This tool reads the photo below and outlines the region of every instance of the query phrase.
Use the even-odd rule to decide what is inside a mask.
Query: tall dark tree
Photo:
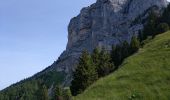
[[[4,97],[1,93],[0,96],[0,100],[4,100]]]
[[[116,56],[115,52],[116,50],[116,46],[114,45],[113,44],[111,52],[111,56],[112,62],[115,62],[116,58],[115,56]]]
[[[63,92],[64,100],[71,100],[72,94],[71,96],[71,92],[69,88],[66,89],[65,88]]]
[[[123,59],[129,56],[130,54],[130,47],[128,42],[126,41],[124,41],[122,45],[122,59]]]
[[[46,86],[44,85],[43,84],[42,91],[43,95],[42,96],[42,100],[49,100],[48,95],[48,90]]]
[[[99,48],[95,48],[93,51],[92,56],[92,60],[96,68],[100,65],[100,49]]]
[[[114,68],[114,64],[112,62],[110,54],[108,53],[103,49],[102,50],[100,53],[99,58],[99,65],[95,67],[97,67],[98,76],[101,77],[108,75]]]
[[[118,67],[122,62],[122,57],[123,59],[122,53],[122,49],[121,45],[116,45],[116,47],[112,49],[112,59],[114,63],[116,68],[115,69],[119,68]]]
[[[37,99],[42,100],[49,100],[48,95],[48,90],[46,86],[45,85],[41,85],[40,84],[39,89],[37,92]],[[28,98],[27,96],[26,98]]]
[[[63,91],[62,87],[57,85],[55,88],[55,90],[54,94],[55,92],[54,96],[54,100],[64,100],[63,97]]]
[[[73,71],[73,82],[72,80],[71,85],[70,87],[72,95],[74,96],[81,93],[89,86],[95,81],[97,80],[98,76],[96,70],[95,65],[94,65],[90,55],[89,55],[87,51],[83,51],[83,52],[79,60],[79,63],[75,71],[74,73]]]
[[[149,36],[155,36],[156,34],[156,27],[158,23],[158,18],[159,18],[157,14],[158,13],[156,13],[153,11],[152,10],[149,14],[147,21],[147,23],[144,27],[143,34],[144,39],[146,39],[148,35]]]
[[[161,18],[161,22],[166,23],[170,26],[170,4],[168,4],[167,9],[166,7],[163,13]]]
[[[141,30],[139,30],[138,33],[138,38],[140,42],[141,43],[144,39],[148,38],[144,36],[144,32]]]
[[[140,43],[137,37],[135,36],[134,36],[131,38],[130,49],[132,55],[134,53],[137,52],[140,47]]]

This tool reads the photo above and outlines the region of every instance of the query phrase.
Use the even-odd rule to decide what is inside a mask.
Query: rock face
[[[71,19],[70,23],[68,27],[68,42],[66,50],[62,53],[57,62],[56,62],[48,69],[52,70],[63,71],[67,74],[66,81],[67,82],[63,84],[69,84],[71,80],[71,74],[74,70],[76,66],[77,62],[82,50],[86,49],[90,52],[96,47],[104,47],[108,50],[111,50],[111,46],[117,44],[118,44],[125,40],[129,41],[133,34],[138,34],[139,30],[142,30],[144,22],[143,21],[146,17],[151,9],[153,9],[159,12],[160,11],[167,5],[167,1],[165,0],[97,0],[97,2],[88,7],[83,8],[78,16]]]

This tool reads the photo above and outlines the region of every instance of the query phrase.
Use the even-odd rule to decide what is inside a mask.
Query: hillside
[[[125,60],[120,69],[108,76],[99,80],[93,85],[86,90],[83,94],[81,94],[74,98],[76,100],[169,100],[170,98],[170,45],[170,32],[166,32],[166,33],[156,36],[156,38],[152,40],[141,49],[140,48],[139,52]]]
[[[1,91],[0,92],[0,100],[42,100],[42,99],[44,96],[43,91],[47,91],[47,89],[51,89],[51,92],[55,87],[55,85],[60,84],[63,80],[64,75],[63,73],[59,73],[54,71],[53,73],[52,71],[47,73],[46,73],[42,75],[38,73],[34,76],[27,79],[25,79],[8,87]],[[53,87],[54,86],[52,89],[51,85],[51,83]],[[45,87],[45,88],[43,87],[44,85]],[[50,95],[52,95],[51,93]]]
[[[70,20],[70,22],[68,26],[68,41],[66,49],[60,56],[58,60],[53,64],[50,66],[49,70],[45,70],[48,72],[50,70],[55,70],[59,72],[64,71],[66,76],[65,76],[64,82],[63,82],[65,86],[69,86],[71,83],[72,78],[71,74],[75,70],[77,63],[78,65],[78,60],[81,54],[84,49],[88,51],[88,52],[92,52],[96,47],[102,48],[103,46],[106,50],[111,51],[112,49],[112,45],[122,44],[121,43],[121,42],[126,41],[130,41],[131,37],[135,34],[138,35],[139,31],[143,31],[144,24],[147,21],[146,16],[153,11],[158,12],[158,16],[167,5],[167,0],[95,0],[97,1],[93,4],[87,7],[82,8],[82,9],[78,15]]]
[[[88,86],[89,88],[83,93],[73,99],[80,100],[124,100],[129,99],[156,100],[154,99],[163,100],[170,99],[170,66],[170,31],[161,35],[155,36],[168,30],[169,30],[170,22],[170,4],[167,8],[167,0],[97,0],[95,3],[88,7],[83,8],[78,16],[73,18],[68,26],[68,42],[66,50],[61,55],[53,64],[42,71],[29,78],[12,85],[4,90],[0,91],[0,100],[51,100],[62,97],[65,98],[71,97],[70,90],[74,96],[74,89],[77,93],[78,94],[84,91]],[[138,51],[140,44],[143,40],[148,42],[145,46]],[[81,63],[82,50],[87,50],[83,62]],[[98,48],[102,50],[94,56],[92,51]],[[147,36],[152,37],[156,36],[154,39],[147,41]],[[100,78],[114,71],[114,73],[104,78],[100,79]],[[90,86],[98,77],[99,79],[94,85]],[[127,56],[131,56],[125,60],[122,65],[122,62]],[[74,75],[78,77],[76,82],[74,83],[76,79]],[[76,74],[77,69],[81,70]],[[93,75],[97,75],[94,80]],[[82,85],[78,86],[81,81]],[[77,87],[83,90],[76,89]],[[87,79],[90,79],[89,83]],[[138,52],[134,54],[137,50]],[[65,88],[70,86],[70,88]],[[87,84],[83,84],[87,82]]]

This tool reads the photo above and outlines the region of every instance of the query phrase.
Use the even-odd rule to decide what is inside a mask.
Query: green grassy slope
[[[76,100],[170,100],[170,32],[169,32],[159,35],[154,39],[143,47],[143,48],[139,50],[139,52],[125,60],[120,69],[108,76],[99,80],[85,91],[83,94],[81,94],[74,98]]]

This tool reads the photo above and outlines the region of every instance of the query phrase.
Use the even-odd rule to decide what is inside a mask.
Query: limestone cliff
[[[117,44],[118,44],[125,40],[129,41],[132,35],[137,34],[138,34],[139,30],[142,30],[145,22],[144,20],[147,16],[149,11],[153,9],[159,13],[167,4],[167,0],[97,0],[96,3],[95,3],[88,7],[83,8],[78,16],[71,19],[70,23],[68,27],[68,42],[66,50],[62,53],[58,60],[52,65],[49,67],[47,71],[51,70],[64,71],[67,75],[66,80],[64,84],[69,84],[71,80],[71,74],[74,70],[76,66],[77,62],[82,50],[85,49],[89,51],[90,52],[96,47],[104,47],[108,50],[111,50],[111,46]]]

